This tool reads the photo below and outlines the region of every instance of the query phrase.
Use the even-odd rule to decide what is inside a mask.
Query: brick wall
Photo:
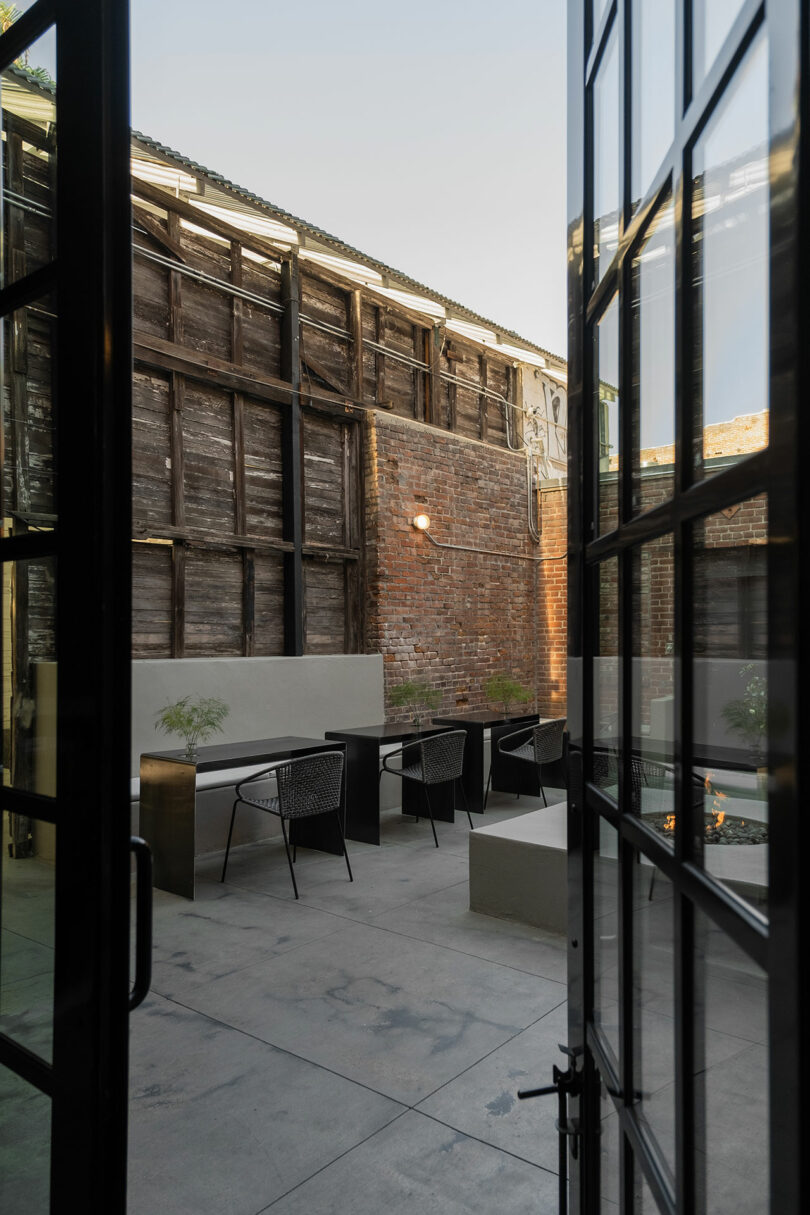
[[[523,456],[377,411],[366,420],[365,465],[367,550],[367,648],[384,654],[387,719],[406,720],[410,711],[390,706],[390,688],[408,679],[422,679],[441,692],[443,713],[487,707],[482,685],[493,673],[507,672],[537,693],[536,710],[549,715],[564,711],[566,637],[565,560],[535,562],[534,556],[555,557],[565,552],[565,487],[540,492],[537,513],[542,534],[539,548],[529,537],[527,525],[526,463]],[[412,517],[422,511],[431,517],[431,534],[441,543],[493,550],[505,555],[438,548],[411,526]]]

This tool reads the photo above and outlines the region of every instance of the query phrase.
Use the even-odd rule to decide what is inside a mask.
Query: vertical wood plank
[[[418,368],[413,369],[413,416],[415,420],[424,421],[425,415],[425,386],[426,372]],[[413,325],[413,341],[414,357],[424,363],[425,353],[424,331],[419,325]]]
[[[375,372],[376,384],[375,393],[376,403],[378,407],[383,405],[385,398],[385,356],[379,351],[375,351]],[[385,344],[386,332],[386,316],[383,307],[377,307],[375,315],[376,341],[380,344]]]
[[[353,393],[356,401],[363,403],[364,397],[363,348],[362,314],[363,298],[360,289],[356,289],[351,292],[349,325],[352,342],[353,374]]]
[[[255,550],[246,548],[243,552],[243,654],[247,657],[253,656],[255,652]]]
[[[172,628],[171,633],[171,658],[183,658],[185,654],[185,586],[186,548],[182,542],[177,542],[172,549],[172,572],[171,605]]]
[[[487,441],[488,435],[488,398],[483,391],[479,396],[479,414],[480,428],[479,433],[481,441]],[[488,385],[488,370],[486,356],[483,354],[479,354],[479,381],[481,389],[486,389]]]
[[[444,340],[444,327],[437,323],[433,327],[430,337],[430,348],[429,393],[430,405],[425,419],[435,425],[444,426],[444,420],[441,415],[441,381],[440,377],[441,365],[441,357]]]
[[[301,286],[297,252],[293,251],[283,258],[281,272],[281,301],[283,309],[280,328],[281,346],[281,376],[292,385],[291,404],[282,411],[282,448],[283,478],[282,493],[283,537],[294,544],[293,552],[284,553],[284,615],[285,655],[299,655],[304,653],[305,616],[303,561],[303,442],[300,397],[301,371],[300,348],[300,312]]]

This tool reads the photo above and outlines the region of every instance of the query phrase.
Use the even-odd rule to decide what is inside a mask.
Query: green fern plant
[[[166,705],[156,714],[155,729],[167,734],[177,734],[186,741],[186,755],[192,758],[198,745],[222,730],[222,723],[229,713],[229,706],[222,700],[215,697],[196,697],[187,696],[174,703]]]
[[[397,707],[411,707],[413,715],[412,719],[415,726],[420,727],[422,718],[426,712],[434,710],[441,704],[441,693],[423,681],[407,681],[392,688],[390,692],[390,703]]]
[[[484,691],[488,702],[494,702],[502,706],[505,716],[509,715],[510,707],[513,702],[517,704],[524,705],[532,699],[531,692],[516,680],[505,673],[500,673],[492,676],[484,685]]]

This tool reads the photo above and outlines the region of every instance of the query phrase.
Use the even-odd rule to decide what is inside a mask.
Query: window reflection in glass
[[[619,344],[619,300],[617,295],[612,301],[595,328],[595,361],[598,377],[594,422],[597,465],[597,512],[596,527],[597,535],[613,530],[619,523],[618,499],[620,464]]]
[[[612,1100],[603,1081],[600,1084],[599,1134],[600,1164],[600,1215],[620,1215],[620,1162],[621,1140],[619,1118]]]
[[[4,72],[0,86],[4,137],[2,143],[3,239],[4,254],[0,266],[0,285],[8,286],[52,261],[55,255],[56,121],[56,33],[53,27],[23,52],[14,65],[17,70]]]
[[[633,882],[633,1016],[635,1052],[634,1073],[638,1117],[648,1129],[663,1158],[664,1167],[674,1182],[675,1160],[675,1021],[673,910],[672,886],[664,874],[641,855],[637,853]]]
[[[3,535],[18,534],[23,530],[52,528],[56,520],[56,483],[54,463],[55,419],[53,384],[57,320],[52,297],[45,297],[4,317],[0,321],[2,349],[0,376],[5,406],[1,422],[0,469],[4,514],[15,518],[4,523]]]
[[[632,263],[633,313],[633,421],[634,441],[633,464],[633,510],[643,512],[670,498],[674,488],[675,436],[675,254],[674,208],[671,199],[663,207],[647,239]]]
[[[653,5],[647,0],[634,0],[632,18],[633,74],[632,158],[631,165],[632,197],[635,203],[642,198],[651,184],[674,135],[675,121],[675,0],[657,0]]]
[[[2,1167],[0,1171],[0,1210],[7,1212],[17,1211],[32,1215],[47,1215],[50,1210],[51,1104],[50,1098],[5,1067],[0,1067],[0,1143],[2,1147]]]
[[[53,1024],[55,901],[55,851],[56,829],[53,825],[21,815],[4,812],[2,816],[2,875],[0,879],[0,1032],[47,1061],[51,1061]]]
[[[599,847],[594,858],[594,1022],[601,1030],[614,1054],[617,1065],[619,1061],[619,1024],[618,989],[619,958],[618,941],[619,880],[618,833],[612,825],[600,816],[599,823]]]
[[[694,88],[698,87],[711,67],[735,20],[743,6],[744,0],[701,0],[692,6],[693,37],[693,64]]]
[[[618,39],[614,28],[599,67],[593,91],[594,153],[593,187],[594,247],[595,281],[600,281],[618,246],[619,216],[621,202],[619,142],[619,119],[620,111]]]
[[[593,675],[593,722],[594,738],[593,779],[613,801],[618,797],[618,750],[620,738],[619,623],[618,608],[618,558],[612,558],[600,564],[596,574],[598,581],[598,615],[597,634],[594,640]]]
[[[674,841],[675,808],[673,767],[674,759],[674,546],[672,534],[667,534],[639,547],[633,556],[633,581],[632,764],[632,809],[646,819],[671,845]]]
[[[767,903],[768,823],[767,749],[768,666],[767,661],[767,554],[768,520],[767,497],[762,494],[704,519],[695,526],[694,574],[693,675],[694,787],[697,807],[696,856],[706,870],[740,896],[764,911]]]
[[[0,678],[4,714],[2,756],[3,783],[16,788],[48,796],[56,794],[56,716],[57,694],[56,643],[56,558],[10,561],[2,564],[3,590],[0,635],[2,639],[2,671]]]
[[[696,477],[707,475],[768,444],[769,195],[768,178],[768,72],[766,39],[761,35],[747,55],[693,152],[693,255],[695,298],[696,439],[693,456]]]
[[[769,1210],[769,1142],[768,991],[766,974],[707,917],[695,911],[695,1035],[697,1054],[695,1061],[696,1106],[696,1165],[705,1178],[705,1211],[730,1211],[737,1215],[760,1215]]]

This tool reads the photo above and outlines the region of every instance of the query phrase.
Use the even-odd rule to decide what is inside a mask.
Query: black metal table
[[[534,724],[538,719],[536,714],[506,715],[488,710],[482,710],[433,718],[433,722],[451,728],[463,728],[467,735],[464,758],[463,783],[470,811],[474,813],[483,813],[485,772],[484,767],[484,736],[487,729],[491,730],[493,757],[496,753],[495,740],[500,734],[507,734],[525,725]],[[512,761],[514,773],[507,771],[508,765],[500,764],[498,768],[499,779],[507,781],[512,777],[519,781],[525,781],[525,774],[520,771],[516,761]],[[507,791],[519,792],[524,790],[510,787]]]
[[[345,750],[343,744],[295,736],[199,747],[195,759],[188,759],[183,749],[142,754],[140,765],[140,833],[151,846],[153,858],[153,884],[158,888],[192,899],[195,895],[196,791],[198,773],[262,765],[324,751]],[[291,839],[295,844],[341,854],[342,846],[334,817],[329,815],[291,822]],[[226,830],[223,826],[223,846]]]
[[[420,729],[405,723],[391,723],[326,732],[324,738],[346,744],[346,838],[368,843],[380,845],[379,817],[380,813],[379,781],[380,747],[386,745],[401,745],[444,732],[448,727],[429,727]],[[454,822],[452,798],[440,787],[430,795],[434,818],[441,821]],[[412,781],[402,780],[402,813],[424,817],[425,811],[419,791],[411,788]]]

